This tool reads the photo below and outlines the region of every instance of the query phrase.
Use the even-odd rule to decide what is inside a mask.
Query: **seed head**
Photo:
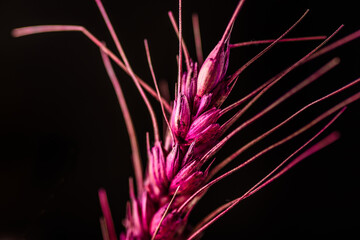
[[[229,46],[230,32],[225,40],[226,41],[221,40],[210,53],[204,62],[200,69],[198,78],[197,83],[197,91],[196,95],[201,98],[204,94],[211,93],[215,88],[220,86],[220,84],[224,79],[228,67],[229,61],[229,57],[230,51]]]
[[[221,39],[202,64],[202,57],[196,62],[191,59],[182,36],[181,9],[181,0],[179,2],[179,28],[170,13],[169,15],[179,39],[178,78],[174,100],[171,104],[162,98],[151,62],[149,46],[145,40],[145,47],[150,70],[156,91],[149,86],[134,73],[100,0],[96,1],[122,59],[120,59],[86,29],[78,26],[39,26],[14,30],[16,36],[49,31],[81,31],[100,47],[105,66],[118,95],[128,128],[134,130],[131,118],[110,62],[109,57],[117,63],[132,79],[146,104],[153,124],[154,136],[153,142],[147,133],[147,156],[148,160],[144,178],[139,151],[133,154],[137,195],[131,178],[129,182],[130,199],[126,208],[126,215],[123,223],[126,230],[120,236],[121,240],[173,239],[177,240],[197,238],[207,227],[243,200],[263,188],[283,174],[303,159],[338,139],[337,134],[333,134],[306,150],[297,157],[293,157],[314,140],[342,114],[346,105],[360,99],[360,93],[355,94],[326,111],[313,120],[283,139],[265,148],[240,165],[218,176],[219,171],[243,152],[313,105],[360,82],[359,79],[307,105],[282,122],[251,141],[213,167],[214,155],[236,134],[298,91],[305,85],[317,79],[338,64],[338,60],[332,60],[264,110],[242,123],[228,134],[227,131],[247,109],[284,76],[297,67],[334,48],[360,36],[360,31],[339,41],[317,53],[315,52],[326,43],[341,27],[311,52],[238,102],[233,103],[224,109],[222,105],[230,93],[240,74],[256,60],[284,38],[286,34],[300,22],[307,12],[276,40],[257,41],[257,43],[272,43],[233,74],[227,74],[230,50],[230,36],[235,20],[245,0],[240,0]],[[194,228],[188,224],[188,218],[194,207],[211,186],[242,168],[269,151],[287,142],[334,113],[336,116],[312,138],[298,149],[243,195],[221,206],[206,217]],[[105,191],[100,189],[99,195],[103,212],[102,227],[105,239],[116,240],[116,234],[106,196]],[[166,145],[161,142],[155,114],[143,88],[145,89],[160,102],[167,128],[164,135]],[[247,104],[222,124],[218,120],[228,112],[248,100]],[[133,151],[138,151],[135,131],[129,131]],[[187,70],[182,70],[183,54]],[[198,43],[197,56],[202,56],[201,50]],[[199,28],[195,35],[199,38]],[[309,38],[313,40],[320,38]],[[287,162],[293,158],[292,162]]]
[[[188,99],[185,95],[182,95],[178,97],[176,101],[175,100],[174,108],[171,120],[171,126],[172,130],[176,137],[180,138],[178,139],[182,139],[185,137],[188,130],[190,126],[191,115],[191,111]]]

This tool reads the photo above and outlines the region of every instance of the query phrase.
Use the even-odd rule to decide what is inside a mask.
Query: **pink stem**
[[[109,235],[106,224],[105,220],[102,216],[100,219],[100,225],[102,234],[103,240],[110,240]]]
[[[126,101],[119,82],[111,65],[110,59],[108,57],[102,50],[101,52],[102,58],[107,72],[112,84],[118,99],[119,104],[121,108],[124,118],[126,127],[128,132],[132,151],[132,157],[138,193],[141,194],[143,187],[143,180],[141,159],[135,129],[133,123]]]
[[[117,237],[113,222],[109,205],[105,189],[101,189],[103,188],[99,189],[98,194],[102,211],[105,221],[108,233],[109,239],[112,240],[117,240]]]

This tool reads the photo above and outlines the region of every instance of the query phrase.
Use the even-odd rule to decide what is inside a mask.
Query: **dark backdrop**
[[[123,229],[121,224],[128,196],[127,178],[133,175],[130,159],[130,148],[121,112],[101,61],[98,49],[80,33],[50,33],[16,39],[11,38],[10,31],[16,27],[41,24],[70,24],[83,25],[114,49],[112,42],[94,1],[44,1],[13,0],[0,2],[0,59],[1,63],[0,98],[0,239],[102,239],[98,219],[101,215],[96,191],[101,187],[106,188],[118,233]],[[358,236],[359,215],[358,179],[360,102],[350,105],[343,115],[327,132],[340,131],[341,139],[326,149],[312,156],[268,187],[245,201],[208,229],[203,239],[264,239],[302,239],[312,236],[320,238]],[[246,3],[234,27],[232,42],[271,38],[276,38],[295,21],[308,8],[312,11],[289,36],[328,35],[344,22],[345,27],[335,38],[339,38],[359,29],[356,1],[285,1],[269,1],[253,0]],[[177,11],[177,1],[124,1],[108,0],[104,3],[135,72],[151,83],[143,46],[143,38],[148,38],[157,78],[168,80],[172,92],[176,74],[177,39],[167,18],[167,10]],[[247,118],[336,55],[342,58],[341,65],[235,138],[218,156],[219,160],[305,104],[359,77],[360,52],[359,41],[355,41],[293,72],[263,98],[243,119]],[[189,221],[195,223],[217,206],[238,196],[318,130],[323,123],[288,144],[268,154],[250,166],[214,187],[199,204]],[[184,36],[192,56],[195,57],[191,23],[191,12],[199,12],[204,53],[208,53],[219,39],[238,1],[208,1],[184,1]],[[301,57],[315,46],[316,42],[280,44],[243,74],[230,100],[238,99]],[[150,120],[143,103],[129,77],[118,71],[137,130],[141,149],[145,149],[145,131],[151,131]],[[301,126],[340,100],[359,90],[354,89],[307,112],[276,134],[250,150],[236,161],[238,163]],[[234,50],[231,54],[229,71],[233,71],[261,50],[262,45]],[[160,108],[156,102],[152,101],[160,120]]]

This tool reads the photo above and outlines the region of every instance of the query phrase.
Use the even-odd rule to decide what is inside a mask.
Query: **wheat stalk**
[[[200,237],[205,229],[244,199],[252,195],[279,177],[303,159],[335,141],[339,135],[334,132],[318,142],[313,143],[321,133],[327,129],[343,112],[346,106],[360,98],[360,93],[351,96],[326,110],[311,121],[305,124],[286,137],[267,147],[236,167],[218,174],[231,162],[246,150],[269,135],[312,106],[329,98],[357,84],[359,79],[305,106],[269,130],[245,144],[227,158],[215,160],[216,153],[237,134],[306,86],[318,79],[339,64],[339,59],[335,57],[267,107],[249,119],[240,123],[238,127],[232,128],[239,118],[270,89],[294,69],[360,36],[360,30],[325,47],[323,46],[343,27],[341,26],[327,37],[323,36],[289,38],[285,37],[306,15],[307,11],[281,35],[275,39],[230,44],[231,34],[235,21],[245,1],[240,0],[220,40],[204,61],[202,52],[199,22],[197,15],[193,16],[197,61],[192,60],[182,36],[182,0],[179,1],[179,24],[170,11],[169,18],[179,39],[178,70],[175,98],[171,103],[161,96],[152,64],[148,41],[144,41],[148,63],[155,89],[134,73],[112,25],[100,0],[95,0],[117,48],[120,58],[109,49],[84,27],[72,25],[55,25],[35,26],[15,29],[12,34],[16,37],[38,33],[61,31],[80,31],[100,48],[103,61],[118,98],[125,120],[131,145],[136,187],[134,186],[133,179],[129,179],[130,193],[130,200],[127,206],[127,214],[124,221],[125,232],[121,234],[120,239],[194,239]],[[192,210],[210,187],[258,158],[269,151],[291,140],[333,114],[334,115],[324,127],[243,195],[221,206],[212,212],[195,226],[188,225],[188,219]],[[300,59],[243,98],[225,107],[223,105],[243,71],[278,43],[284,42],[307,41],[310,40],[323,40],[320,44]],[[134,126],[121,87],[111,64],[111,60],[128,74],[136,86],[148,109],[153,127],[153,139],[147,132],[147,164],[144,172]],[[270,44],[231,75],[227,71],[231,49],[243,46],[266,43]],[[113,222],[105,190],[100,188],[99,195],[103,216],[100,221],[104,239],[118,239]],[[157,99],[162,110],[162,115],[167,127],[162,139],[156,115],[145,91]],[[227,117],[227,112],[237,109],[231,117]]]

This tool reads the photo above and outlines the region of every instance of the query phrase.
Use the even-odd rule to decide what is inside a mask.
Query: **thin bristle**
[[[317,71],[308,78],[297,85],[282,96],[279,98],[265,109],[263,110],[259,113],[255,115],[254,120],[260,117],[265,114],[278,105],[283,102],[288,98],[292,96],[303,88],[319,78],[328,71],[333,68],[337,65],[339,64],[340,60],[339,58],[335,58],[323,67]],[[265,86],[262,90],[262,94],[270,88],[276,83],[277,79],[278,78],[273,78],[275,79],[270,79],[271,82]],[[221,113],[221,115],[225,114],[228,111],[232,109],[236,106],[240,104],[245,100],[241,99],[240,101],[236,102],[236,104],[235,105],[231,105],[227,108],[224,109]],[[240,116],[235,115],[234,117],[239,118],[254,102],[257,98],[254,98],[251,103],[241,110],[241,114],[239,114]],[[234,119],[229,119],[224,125],[228,124],[232,121],[234,121]],[[254,94],[255,90],[253,93],[250,94]]]
[[[339,109],[353,102],[360,98],[360,93],[359,93],[343,101],[337,105],[322,114],[305,126],[300,130],[294,133],[295,134],[297,135],[319,122]],[[229,157],[224,160],[219,164],[215,167],[209,175],[213,176],[215,174],[224,167],[230,162],[234,159],[242,152],[250,146],[248,145],[252,145],[259,140],[264,137],[262,134],[261,136],[253,140],[248,144],[241,148]],[[350,87],[350,84],[343,88],[336,91],[307,105],[292,115],[284,121],[272,129],[265,133],[266,136],[302,112],[311,106],[332,96],[342,91],[349,87]],[[353,85],[360,82],[360,79],[357,79],[351,86]],[[287,138],[291,138],[293,134],[287,137]]]
[[[265,177],[256,184],[242,196],[226,204],[225,203],[226,207],[221,207],[221,211],[217,210],[220,213],[214,217],[193,233],[190,236],[187,240],[192,240],[202,232],[213,223],[221,217],[238,204],[238,203],[252,195],[276,179],[281,176],[293,167],[298,163],[304,159],[315,153],[334,142],[339,138],[339,134],[335,133],[332,133],[303,153],[299,157],[295,158],[292,162],[281,171],[277,174],[265,182],[264,181],[268,178],[270,174]],[[285,159],[283,163],[287,162],[291,157]],[[296,152],[304,147],[308,143],[299,148]],[[271,173],[279,168],[278,165]],[[311,140],[316,138],[318,134],[312,139]]]
[[[178,68],[178,83],[180,84],[182,76],[182,40],[183,42],[182,33],[182,0],[179,0],[179,6],[178,10],[179,14],[179,48]]]
[[[275,77],[268,80],[268,81],[264,83],[256,89],[251,92],[241,99],[226,107],[220,112],[220,116],[222,116],[231,110],[237,107],[243,103],[248,100],[256,94],[262,90],[274,81],[277,79]]]
[[[12,35],[15,37],[20,37],[35,34],[50,32],[63,32],[67,31],[76,32],[80,32],[84,34],[88,38],[96,45],[114,61],[124,72],[130,76],[130,73],[124,63],[111,51],[97,38],[92,34],[88,30],[82,26],[72,25],[43,25],[39,26],[34,26],[19,28],[17,28],[12,31]],[[156,91],[149,86],[149,85],[136,75],[135,76],[143,88],[147,91],[156,99],[160,101],[157,97]],[[172,109],[168,102],[164,99],[161,99],[167,111],[170,113]]]
[[[252,118],[246,122],[246,126],[247,125],[258,119],[270,111],[288,98],[292,96],[299,91],[314,81],[318,79],[324,74],[339,64],[340,60],[341,59],[335,58],[306,79],[294,87],[263,110],[257,114]],[[239,114],[236,114],[223,125],[224,126],[222,130],[224,131],[230,127],[261,95],[266,91],[270,89],[278,80],[280,80],[278,77],[277,79],[265,87],[258,96],[252,100],[249,104],[240,111],[239,110]]]
[[[120,55],[124,62],[127,69],[137,88],[149,112],[152,122],[154,133],[154,137],[155,141],[160,141],[159,129],[154,111],[150,103],[139,82],[138,79],[133,71],[131,66],[128,60],[120,42],[115,32],[106,12],[102,4],[101,0],[95,0],[101,13],[103,17],[107,27],[115,43]]]
[[[185,207],[189,202],[199,194],[221,180],[226,177],[237,171],[238,171],[258,158],[273,149],[284,144],[285,143],[291,140],[300,134],[306,131],[313,126],[331,114],[326,114],[318,119],[313,120],[313,121],[296,131],[279,141],[269,146],[256,154],[252,157],[236,167],[218,177],[205,185],[189,198],[180,208],[181,209]],[[261,135],[242,147],[215,167],[208,175],[208,179],[210,179],[231,161],[237,157],[243,152],[251,146],[279,128],[299,114],[315,103],[315,102],[303,108],[291,116],[281,123],[277,125],[273,128]],[[334,122],[343,111],[341,111],[340,114],[335,117],[330,123]],[[317,104],[320,101],[316,101]],[[325,98],[321,100],[325,100]]]
[[[187,68],[188,70],[190,67],[190,58],[188,50],[185,42],[182,36],[181,38],[181,44],[184,55],[184,57]],[[176,21],[172,12],[170,11],[169,10],[168,14],[170,21],[177,36],[180,42],[180,32]],[[180,46],[180,43],[179,44]]]
[[[257,60],[263,55],[267,52],[273,47],[282,39],[294,28],[300,23],[307,14],[309,11],[310,10],[306,10],[304,14],[288,29],[279,37],[273,42],[263,50],[241,67],[233,74],[231,76],[230,81],[232,81],[236,79],[244,70]]]
[[[311,56],[308,60],[309,61],[322,55],[348,43],[360,37],[360,30],[357,31],[342,38],[327,46],[320,50],[316,53]]]
[[[252,191],[246,196],[249,196],[253,194],[261,189],[282,175],[304,159],[312,155],[323,148],[334,142],[339,139],[340,135],[338,132],[333,132],[333,133],[329,135],[321,141],[318,143],[314,145],[309,149],[303,153],[278,173],[274,176],[268,180]]]
[[[276,41],[276,39],[269,39],[267,40],[260,40],[245,42],[230,44],[229,45],[230,48],[236,48],[245,46],[258,45],[263,44],[272,43]],[[304,37],[292,38],[287,38],[281,39],[277,42],[298,42],[309,41],[318,40],[322,40],[326,39],[326,36],[312,36],[308,37]]]
[[[328,52],[333,50],[343,45],[360,37],[360,30],[357,31],[323,48],[316,52],[300,64],[300,65],[306,63],[327,53]],[[268,85],[276,79],[275,78],[268,80],[268,81],[246,96],[238,101],[230,105],[224,109],[222,110],[221,115],[222,115],[238,106],[244,102],[263,89]]]
[[[84,27],[75,25],[42,25],[38,26],[34,26],[18,28],[14,29],[11,33],[13,37],[20,37],[35,34],[51,32],[55,32],[74,31],[79,31],[83,32],[87,31]],[[98,45],[101,45],[99,41],[95,38],[90,37],[90,39]]]
[[[343,108],[336,116],[315,135],[310,139],[307,142],[294,152],[269,173],[260,181],[251,188],[248,192],[248,193],[255,189],[284,165],[294,156],[312,142],[332,124],[333,124],[340,115],[344,112],[345,108]],[[194,232],[196,231],[206,223],[208,222],[221,212],[227,208],[235,202],[236,202],[236,199],[223,205],[218,208],[212,212],[207,216],[194,228]],[[240,169],[241,167],[239,168],[235,168],[228,172],[215,179],[202,188],[204,188],[204,190],[208,188],[224,178],[228,176],[234,172]]]
[[[241,110],[237,113],[227,122],[222,126],[222,133],[224,133],[229,127],[233,125],[242,114],[251,106],[268,90],[285,76],[305,61],[315,52],[331,39],[343,26],[340,26],[338,29],[319,45],[306,55],[298,61],[281,73],[277,76],[276,80],[275,80],[267,86],[256,96]],[[218,147],[214,146],[215,153],[217,148],[224,144],[227,140],[233,136],[249,123],[256,119],[257,119],[261,116],[259,115],[255,115],[252,119],[247,121],[247,124],[243,124],[239,127],[234,130],[222,140],[223,141],[217,145],[219,145]]]
[[[145,39],[144,41],[145,49],[147,57],[149,67],[152,77],[155,87],[156,90],[158,95],[158,98],[161,99],[161,95],[159,89],[156,78],[153,68],[152,62],[151,59],[150,52],[147,40]],[[166,123],[168,127],[168,129],[171,135],[172,135],[172,139],[176,140],[175,139],[173,135],[171,127],[165,112],[164,107],[161,101],[160,102],[160,103],[162,111],[163,116]]]
[[[102,0],[95,0],[96,3],[99,9],[107,27],[114,42],[117,49],[121,56],[123,61],[127,67],[131,69],[130,64],[129,64],[123,49],[118,38],[116,33],[108,16],[101,1]]]
[[[222,205],[216,209],[214,210],[210,213],[204,218],[198,222],[196,226],[194,228],[192,232],[197,232],[201,227],[212,219],[217,215],[227,208],[231,205],[233,204],[234,200],[229,202],[228,202]]]
[[[202,44],[200,30],[199,18],[198,14],[192,14],[192,20],[194,37],[196,52],[198,62],[199,66],[201,66],[203,62],[203,57]]]
[[[226,38],[227,38],[231,31],[231,29],[234,24],[235,20],[237,17],[239,13],[241,8],[245,2],[245,0],[240,0],[236,8],[235,9],[233,14],[226,28],[220,41],[221,42],[225,42]]]
[[[178,186],[168,205],[164,213],[163,214],[161,219],[158,225],[157,226],[155,231],[151,239],[151,240],[155,240],[155,238],[159,230],[164,219],[168,213],[173,202],[174,201],[180,187],[181,186]]]
[[[110,60],[106,54],[101,50],[101,54],[103,61],[105,67],[114,89],[118,99],[118,101],[122,111],[125,123],[129,136],[130,143],[132,151],[132,157],[138,193],[141,193],[143,189],[143,183],[142,166],[140,152],[136,135],[135,129],[124,95],[119,82],[113,69]]]

